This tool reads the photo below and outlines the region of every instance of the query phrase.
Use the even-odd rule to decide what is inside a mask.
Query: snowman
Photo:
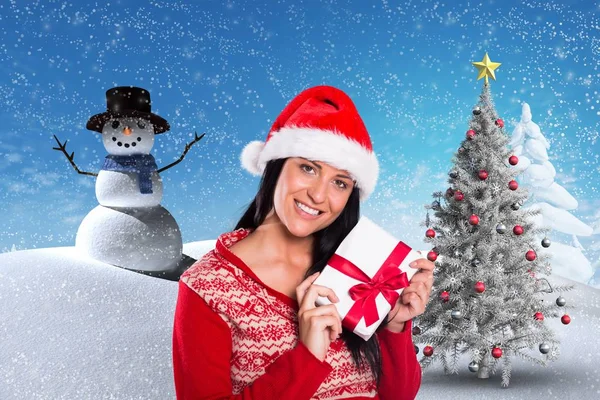
[[[189,149],[205,135],[195,135],[195,139],[186,145],[183,153],[178,160],[158,170],[154,157],[150,153],[154,145],[155,135],[168,131],[170,127],[166,120],[151,112],[150,94],[147,90],[136,87],[116,87],[106,91],[107,111],[90,117],[85,128],[101,134],[104,147],[108,153],[99,174],[79,170],[73,159],[74,153],[68,154],[66,150],[66,140],[63,145],[54,135],[59,147],[54,149],[63,152],[75,170],[80,174],[96,176],[95,192],[99,203],[84,219],[79,227],[76,238],[76,248],[87,256],[106,263],[138,271],[173,271],[180,265],[183,258],[181,233],[175,219],[161,204],[163,189],[160,173],[182,161]]]

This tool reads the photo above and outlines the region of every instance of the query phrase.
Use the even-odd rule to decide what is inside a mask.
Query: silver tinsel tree
[[[426,219],[426,241],[434,247],[427,257],[436,260],[435,278],[430,301],[424,314],[414,320],[413,341],[424,346],[420,363],[424,369],[436,361],[441,361],[446,374],[457,373],[459,357],[467,351],[470,355],[468,370],[477,373],[480,378],[487,378],[502,364],[502,386],[509,386],[511,372],[511,357],[518,356],[544,366],[559,356],[559,342],[544,320],[551,317],[563,317],[563,323],[571,322],[565,315],[565,299],[549,304],[543,301],[543,293],[568,291],[574,286],[554,287],[542,276],[551,274],[549,256],[535,237],[544,230],[534,228],[530,222],[534,213],[521,210],[520,206],[527,198],[527,192],[517,186],[515,162],[507,148],[508,138],[503,129],[504,124],[497,114],[492,101],[487,76],[495,78],[493,71],[499,64],[490,62],[486,54],[480,68],[480,78],[485,76],[486,80],[466,136],[454,157],[448,180],[450,186],[446,191],[433,193],[434,203],[425,207],[432,210],[435,217]]]

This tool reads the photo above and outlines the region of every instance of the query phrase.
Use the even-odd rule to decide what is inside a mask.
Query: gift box
[[[334,304],[343,319],[342,323],[345,328],[350,330],[365,340],[370,338],[395,305],[400,295],[418,269],[408,267],[413,260],[427,257],[424,253],[413,250],[367,218],[362,216],[357,224],[339,246],[335,253],[314,283],[332,289],[341,301]],[[317,305],[332,304],[326,297],[318,297]]]

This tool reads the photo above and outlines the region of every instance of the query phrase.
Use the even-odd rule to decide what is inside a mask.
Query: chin
[[[288,230],[293,236],[301,238],[307,237],[311,235],[317,231],[316,226],[311,226],[308,224],[303,223],[294,223],[286,225]]]

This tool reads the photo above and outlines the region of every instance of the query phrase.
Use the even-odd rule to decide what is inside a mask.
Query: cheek
[[[330,200],[330,205],[332,212],[333,213],[337,216],[341,213],[346,205],[349,198],[349,194],[345,193],[337,193],[337,194],[333,196]]]

